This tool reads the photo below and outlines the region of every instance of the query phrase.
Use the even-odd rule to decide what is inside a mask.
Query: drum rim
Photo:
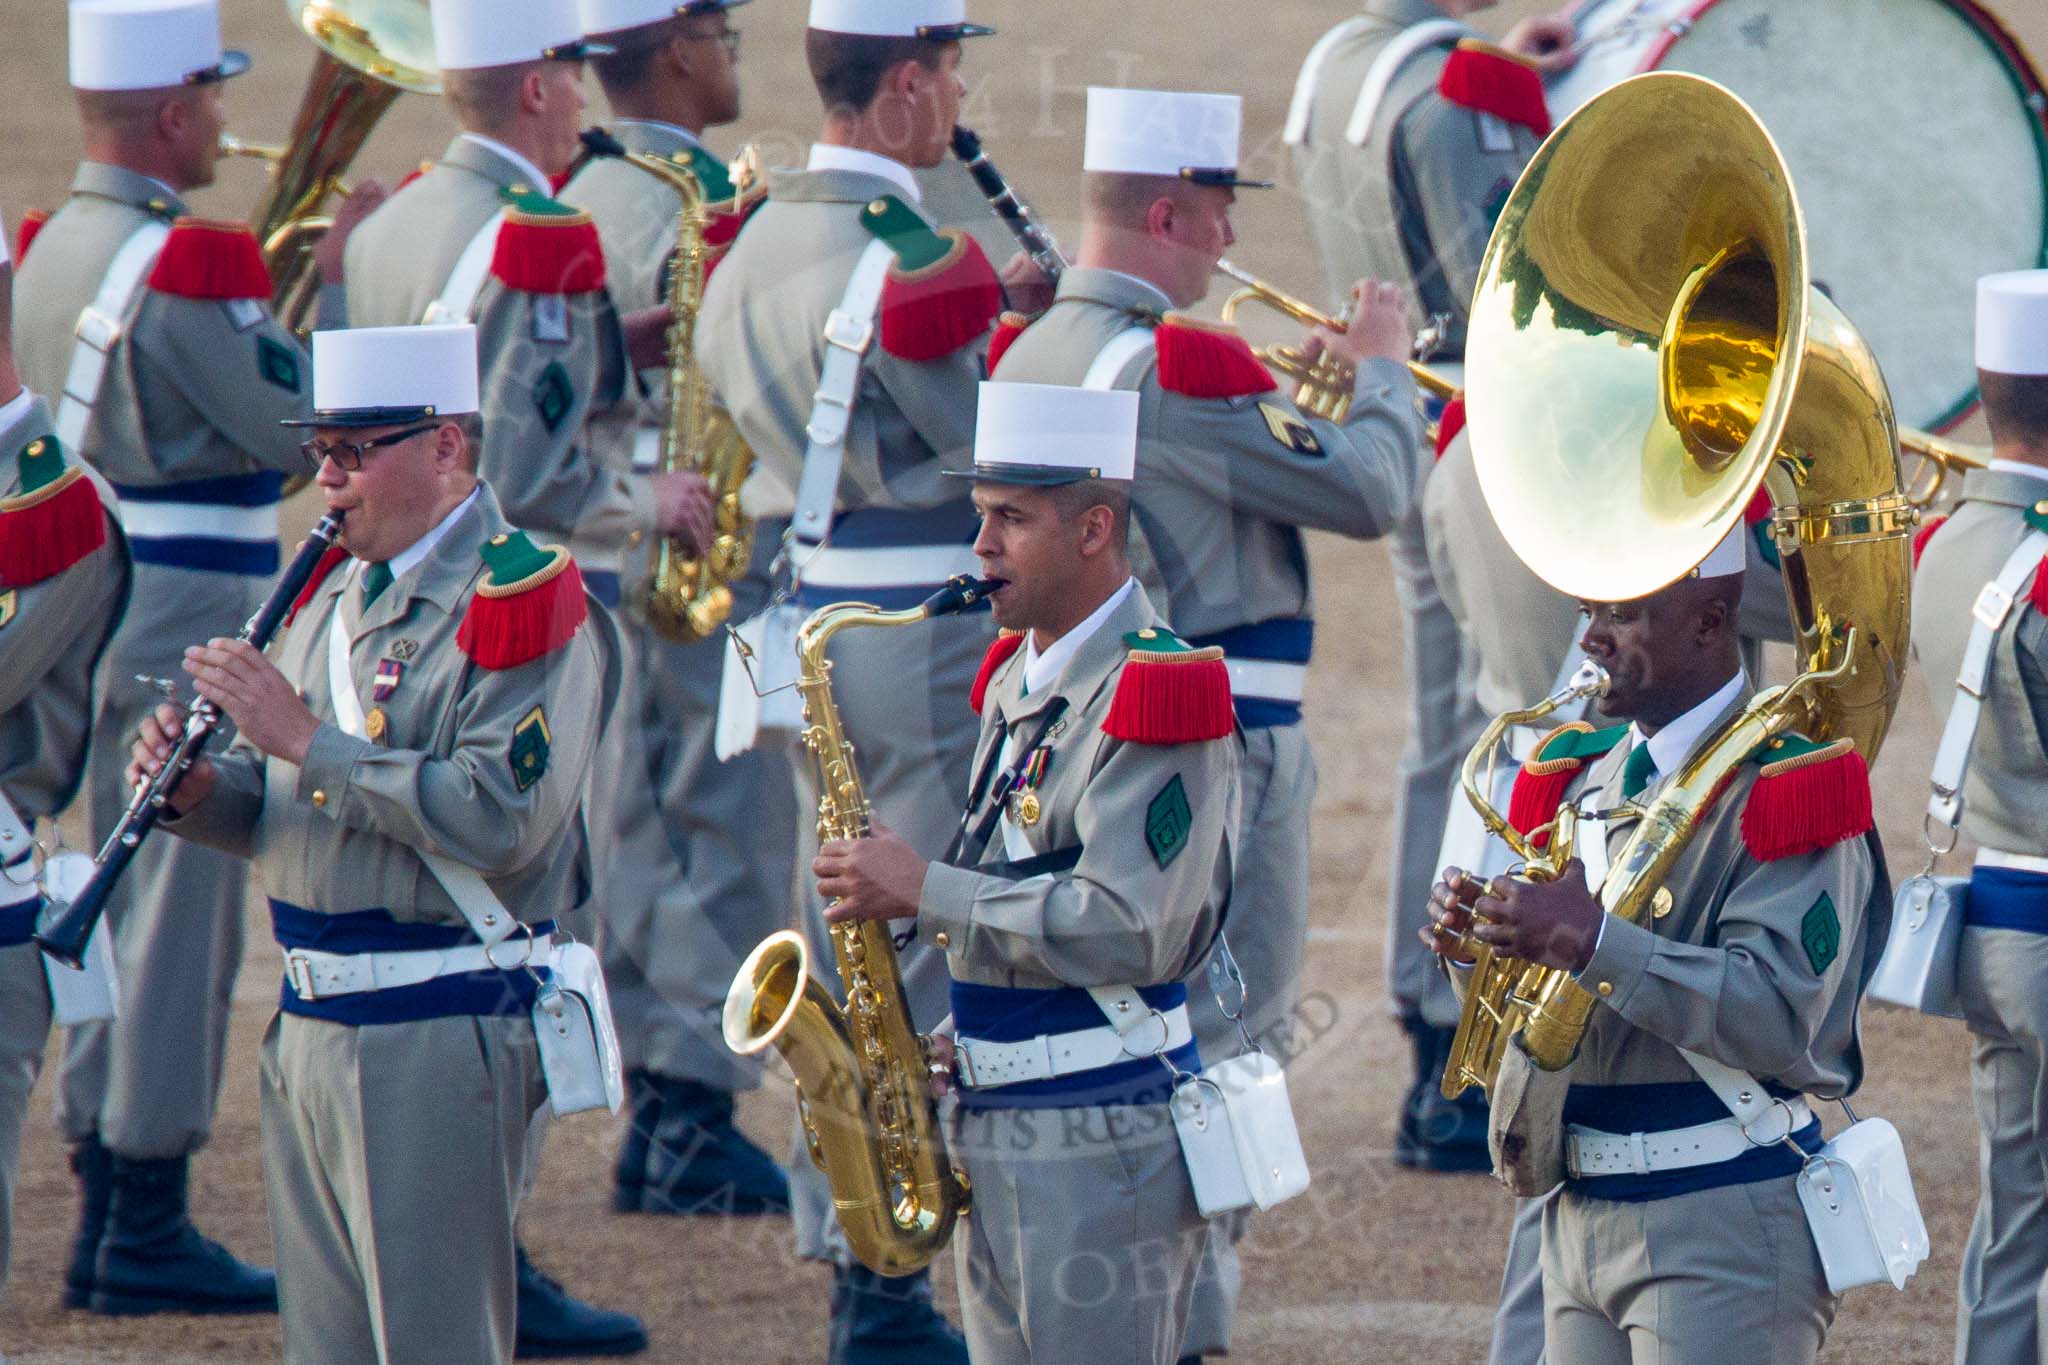
[[[1979,40],[1997,56],[2023,107],[2032,114],[2027,123],[2032,133],[2044,187],[2048,187],[2048,76],[2019,36],[1999,16],[1977,0],[1933,0],[1957,13]],[[1977,385],[1972,381],[1965,393],[1928,425],[1934,432],[1947,432],[1964,423],[1981,403]],[[1654,71],[1685,34],[1668,25],[1645,50],[1645,58],[1632,74],[1639,75]],[[1689,26],[1724,0],[1689,0],[1676,21]],[[1605,0],[1572,0],[1566,15],[1578,27],[1584,12]],[[2042,241],[2036,255],[2036,267],[2048,267],[2048,214],[2044,214]]]

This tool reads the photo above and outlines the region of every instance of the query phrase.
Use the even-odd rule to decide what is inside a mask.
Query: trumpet
[[[1309,357],[1304,348],[1275,344],[1259,349],[1260,359],[1271,369],[1297,381],[1293,401],[1303,410],[1332,422],[1343,423],[1351,405],[1355,371],[1351,367],[1328,357]],[[1308,327],[1322,326],[1341,331],[1349,325],[1345,317],[1333,317],[1259,279],[1226,259],[1216,263],[1215,270],[1241,285],[1225,299],[1220,318],[1227,324],[1234,324],[1239,309],[1247,303],[1260,303]],[[1462,392],[1456,383],[1412,359],[1406,365],[1420,388],[1447,402]]]
[[[1905,480],[1904,492],[1915,507],[1925,512],[1939,503],[1950,480],[1987,467],[1991,456],[1989,448],[1951,441],[1921,430],[1901,427],[1898,440],[1902,454],[1917,457],[1919,463]]]

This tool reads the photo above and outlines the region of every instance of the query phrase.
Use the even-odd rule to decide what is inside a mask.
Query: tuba
[[[925,1267],[943,1246],[968,1204],[967,1180],[951,1166],[931,1092],[927,1043],[914,1029],[902,988],[893,937],[886,922],[861,919],[830,927],[847,999],[843,1008],[819,982],[801,933],[781,930],[758,945],[741,966],[724,1004],[723,1033],[728,1046],[744,1056],[779,1047],[797,1080],[801,1121],[813,1160],[826,1175],[852,1254],[878,1275],[903,1276]],[[838,632],[851,627],[898,627],[961,611],[979,602],[994,585],[961,575],[917,608],[886,612],[862,603],[836,603],[815,611],[797,631],[798,680],[807,726],[802,737],[821,779],[817,830],[822,841],[859,839],[868,833],[872,813],[831,690],[827,645]]]
[[[221,141],[222,154],[262,159],[271,165],[270,181],[251,219],[273,281],[273,311],[284,324],[302,335],[310,328],[320,285],[311,252],[333,221],[320,212],[331,192],[347,192],[341,178],[384,112],[401,92],[434,94],[440,91],[427,0],[286,0],[295,24],[320,48],[287,141],[280,147],[262,146],[227,134]]]
[[[1642,816],[1597,894],[1606,912],[1637,922],[1670,906],[1663,883],[1723,785],[1760,745],[1791,729],[1822,740],[1850,737],[1868,759],[1880,748],[1902,685],[1908,645],[1911,531],[1919,516],[1902,487],[1898,438],[1886,385],[1861,335],[1810,283],[1802,213],[1777,147],[1750,109],[1722,87],[1695,76],[1659,72],[1623,82],[1582,107],[1544,142],[1503,209],[1486,254],[1467,338],[1469,423],[1478,476],[1491,511],[1516,554],[1559,592],[1599,601],[1640,597],[1685,576],[1739,520],[1759,486],[1766,488],[1803,671],[1790,685],[1766,690],[1697,749]],[[1540,1069],[1561,1070],[1577,1052],[1596,1000],[1564,972],[1501,956],[1468,937],[1475,964],[1441,1088],[1448,1097],[1493,1080],[1512,1036]],[[1543,850],[1508,829],[1477,786],[1477,766],[1507,725],[1542,709],[1497,720],[1464,765],[1465,796],[1544,880],[1570,859],[1574,816],[1562,812]]]
[[[593,129],[581,135],[589,155],[619,158],[668,185],[682,201],[675,223],[676,246],[666,274],[665,301],[669,306],[667,408],[656,466],[659,472],[694,471],[708,482],[714,499],[712,544],[701,557],[692,555],[675,538],[659,537],[651,555],[649,582],[636,595],[652,628],[668,639],[685,644],[709,637],[728,618],[734,602],[730,584],[746,572],[754,550],[754,524],[741,507],[740,489],[753,467],[755,457],[726,410],[718,404],[694,354],[696,329],[714,249],[706,234],[724,207],[708,202],[698,178],[685,166],[666,157],[630,151],[603,130]],[[731,208],[735,213],[745,198],[747,174],[739,175]]]

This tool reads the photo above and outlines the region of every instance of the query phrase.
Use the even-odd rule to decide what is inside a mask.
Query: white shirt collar
[[[1746,676],[1741,669],[1708,698],[1646,739],[1656,775],[1662,777],[1674,773],[1705,734],[1713,722],[1741,693],[1746,684]],[[1635,744],[1645,742],[1641,729],[1632,722],[1629,735],[1632,751]]]
[[[459,135],[465,139],[495,153],[513,164],[515,168],[523,172],[530,180],[529,188],[537,193],[548,194],[552,184],[551,178],[523,153],[497,140],[478,133],[464,131]]]
[[[1079,624],[1058,638],[1042,652],[1037,650],[1034,634],[1026,634],[1024,682],[1026,693],[1040,692],[1056,683],[1064,669],[1081,648],[1131,595],[1136,587],[1136,578],[1130,578]]]
[[[1170,298],[1162,288],[1152,281],[1126,272],[1105,267],[1096,267],[1103,273],[1135,284],[1155,296],[1169,309],[1173,306]]]
[[[863,149],[815,142],[811,147],[806,169],[810,171],[831,170],[853,171],[885,178],[900,187],[912,203],[922,203],[921,189],[910,169],[898,161]]]
[[[702,139],[695,133],[683,126],[660,120],[616,117],[610,120],[612,126],[636,126],[660,130],[675,136],[693,148],[704,146]]]
[[[2021,461],[1995,458],[1989,461],[1988,468],[1993,471],[2022,475],[2048,481],[2048,468]]]
[[[35,397],[34,393],[24,385],[16,396],[0,407],[0,432],[5,432],[26,417]]]
[[[458,518],[476,502],[483,486],[479,483],[464,500],[452,510],[434,527],[412,545],[388,561],[388,567],[394,580],[401,577],[426,559]],[[364,571],[360,564],[356,571],[359,576]]]

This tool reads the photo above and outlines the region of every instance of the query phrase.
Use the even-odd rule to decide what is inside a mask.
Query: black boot
[[[523,1246],[517,1247],[517,1331],[515,1355],[521,1359],[632,1355],[646,1350],[649,1342],[642,1322],[631,1314],[600,1308],[573,1298],[558,1282],[536,1269]]]
[[[1476,1086],[1467,1087],[1455,1101],[1444,1098],[1439,1081],[1450,1058],[1455,1029],[1426,1029],[1432,1040],[1432,1060],[1427,1081],[1418,1098],[1414,1117],[1416,1142],[1413,1159],[1402,1163],[1412,1168],[1437,1173],[1467,1173],[1491,1171],[1492,1163],[1487,1144],[1488,1104],[1484,1090]]]
[[[89,1300],[91,1311],[109,1316],[169,1312],[202,1313],[275,1313],[278,1306],[275,1274],[269,1269],[245,1264],[220,1245],[202,1236],[189,1220],[187,1197],[188,1158],[128,1159],[116,1153],[109,1156],[111,1194]]]
[[[780,1166],[734,1126],[734,1095],[694,1082],[649,1074],[661,1094],[660,1117],[654,1126],[648,1153],[642,1211],[665,1214],[752,1215],[788,1213],[790,1205],[789,1181]]]
[[[626,1072],[625,1082],[630,1106],[630,1125],[622,1140],[615,1168],[613,1207],[618,1213],[642,1212],[651,1137],[661,1110],[661,1094],[651,1073],[638,1069]]]
[[[69,1156],[71,1169],[79,1179],[81,1194],[79,1223],[67,1269],[62,1302],[66,1308],[82,1309],[88,1307],[94,1283],[94,1273],[107,1218],[111,1185],[111,1155],[95,1134],[74,1145]]]
[[[1410,1043],[1411,1055],[1411,1080],[1405,1092],[1395,1134],[1394,1159],[1397,1165],[1412,1169],[1420,1165],[1422,1158],[1420,1130],[1418,1118],[1425,1090],[1436,1083],[1432,1075],[1436,1049],[1432,1031],[1419,1014],[1401,1015],[1399,1022]]]
[[[963,1336],[934,1308],[928,1270],[901,1277],[883,1277],[857,1263],[848,1269],[835,1269],[827,1359],[828,1365],[970,1365]]]

